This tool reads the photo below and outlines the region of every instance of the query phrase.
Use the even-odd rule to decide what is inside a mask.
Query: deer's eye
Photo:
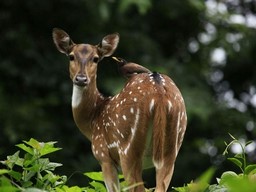
[[[70,61],[74,61],[75,57],[74,59],[74,55],[69,55],[69,59]]]
[[[99,57],[95,56],[93,59],[94,64],[95,63],[98,63],[99,61]]]

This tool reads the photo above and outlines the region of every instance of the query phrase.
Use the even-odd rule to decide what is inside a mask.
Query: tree
[[[143,0],[137,1],[126,0],[116,1],[105,1],[101,0],[93,1],[82,0],[70,1],[15,1],[3,0],[0,4],[0,23],[2,27],[0,34],[0,74],[0,126],[2,135],[0,141],[0,155],[4,158],[14,144],[33,137],[42,141],[57,140],[63,149],[56,161],[64,164],[66,175],[79,171],[98,170],[97,162],[91,155],[89,142],[81,135],[73,122],[70,105],[71,91],[71,85],[68,75],[67,61],[56,51],[51,38],[52,27],[59,27],[64,29],[72,36],[74,41],[96,44],[105,34],[113,32],[120,32],[121,40],[116,55],[141,64],[153,70],[169,74],[178,85],[185,98],[188,114],[189,123],[185,139],[177,164],[172,185],[176,186],[189,181],[197,176],[208,167],[213,164],[223,168],[221,153],[224,147],[223,141],[229,137],[228,132],[232,133],[236,138],[255,140],[256,90],[255,52],[256,48],[255,17],[255,0],[243,2],[219,1],[212,0],[204,1],[172,1],[168,0],[152,1]],[[98,83],[101,91],[105,94],[112,94],[119,91],[125,80],[118,74],[115,63],[106,58],[99,66]],[[83,177],[79,178],[73,175],[73,182],[85,182]]]

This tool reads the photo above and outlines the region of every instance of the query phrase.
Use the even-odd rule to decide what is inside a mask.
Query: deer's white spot
[[[109,150],[110,149],[113,148],[118,147],[118,142],[115,142],[114,140],[114,142],[108,145]]]
[[[129,94],[132,94],[132,91],[130,91]]]
[[[129,142],[127,146],[123,152],[126,156],[129,148],[130,148],[130,144]]]
[[[81,102],[83,93],[83,88],[79,87],[80,86],[73,85],[72,100],[72,107],[74,108],[78,107]]]
[[[176,128],[177,132],[178,133],[179,133],[180,126],[181,116],[180,112],[179,111],[178,116]],[[178,149],[178,145],[176,145],[176,154],[177,156]],[[179,137],[178,139],[179,135],[179,134],[177,134],[176,142],[177,141],[178,143],[178,141]]]
[[[152,111],[154,106],[155,100],[153,98],[150,103],[149,109],[151,113]]]
[[[127,118],[124,114],[122,117],[126,122]]]
[[[171,101],[168,100],[168,109],[169,113],[172,107],[172,105]]]
[[[134,108],[132,106],[130,109],[130,113],[134,114],[132,113],[134,113]]]
[[[132,136],[131,139],[131,143],[132,141],[133,140],[136,133],[136,132],[138,125],[140,113],[139,107],[136,112],[134,124],[132,128],[131,129]]]
[[[104,153],[102,151],[101,156],[104,157]]]
[[[137,102],[137,98],[132,99],[135,101],[133,102]]]

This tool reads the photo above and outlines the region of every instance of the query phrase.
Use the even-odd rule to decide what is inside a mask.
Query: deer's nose
[[[88,84],[88,80],[86,76],[82,75],[77,75],[74,80],[74,84],[78,85],[79,86],[86,86]]]

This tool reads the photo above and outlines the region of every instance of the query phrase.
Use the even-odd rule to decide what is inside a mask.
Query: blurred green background
[[[58,147],[64,148],[50,158],[65,165],[58,172],[71,177],[68,183],[83,186],[89,181],[81,173],[100,170],[99,165],[92,155],[89,142],[82,135],[74,124],[71,111],[71,100],[72,84],[69,78],[68,67],[68,59],[57,51],[52,40],[52,28],[57,27],[62,28],[69,33],[74,42],[83,43],[98,44],[106,34],[116,32],[120,33],[120,44],[114,55],[122,57],[129,61],[137,62],[149,68],[153,71],[158,71],[169,75],[176,83],[183,94],[186,103],[189,123],[183,145],[177,160],[172,186],[181,186],[197,177],[210,166],[217,166],[216,177],[222,171],[228,170],[231,166],[221,154],[225,147],[224,141],[230,141],[229,133],[243,141],[255,140],[256,130],[256,0],[250,0],[245,1],[233,0],[220,1],[212,0],[205,1],[199,0],[99,0],[53,0],[49,1],[35,0],[1,0],[0,5],[0,154],[0,160],[4,160],[7,155],[14,153],[17,149],[14,145],[32,137],[40,141],[58,141]],[[116,63],[107,57],[98,66],[98,88],[104,95],[112,95],[119,92],[126,80],[118,74]],[[256,145],[254,141],[247,149],[248,156],[251,162],[256,162]],[[146,185],[150,187],[154,186],[154,170],[146,170],[145,175]],[[234,152],[240,149],[233,147]]]

